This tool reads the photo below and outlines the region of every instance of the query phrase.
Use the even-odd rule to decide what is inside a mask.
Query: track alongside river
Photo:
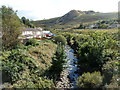
[[[76,83],[76,79],[78,78],[79,74],[77,73],[78,69],[77,66],[77,62],[78,60],[74,54],[74,50],[69,47],[70,46],[65,46],[65,51],[67,58],[66,57],[67,62],[66,65],[63,66],[66,67],[63,71],[60,76],[60,81],[57,82],[56,87],[59,88],[77,88]]]

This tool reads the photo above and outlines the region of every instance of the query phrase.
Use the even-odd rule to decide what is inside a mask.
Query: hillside
[[[46,26],[61,25],[75,25],[81,23],[89,23],[94,22],[100,20],[116,19],[117,19],[117,13],[103,13],[91,11],[85,11],[75,10],[71,10],[71,11],[60,17],[52,18],[53,19],[43,20],[33,21],[33,25],[34,24],[37,26],[44,26],[42,27]]]

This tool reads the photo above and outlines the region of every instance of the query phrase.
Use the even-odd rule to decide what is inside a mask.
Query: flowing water
[[[57,83],[57,88],[77,88],[76,83],[76,79],[78,78],[79,74],[77,73],[78,69],[77,66],[77,62],[78,60],[74,54],[74,50],[69,47],[70,46],[65,46],[65,51],[67,58],[66,57],[67,62],[66,65],[63,66],[66,67],[63,71],[60,76],[60,80],[62,80]]]

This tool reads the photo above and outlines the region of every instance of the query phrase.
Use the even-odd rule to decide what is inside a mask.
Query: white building
[[[22,33],[20,37],[18,38],[23,39],[37,38],[39,39],[46,38],[51,38],[51,37],[53,34],[49,31],[42,31],[42,28],[30,28],[22,27],[24,28],[20,28],[22,29]]]
[[[42,30],[42,28],[24,28],[26,27],[22,28],[22,33],[21,37],[28,39],[31,38],[42,38],[44,36]]]

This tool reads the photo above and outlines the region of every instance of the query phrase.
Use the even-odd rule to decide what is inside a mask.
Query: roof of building
[[[43,33],[48,34],[52,32],[49,31],[43,31]]]
[[[40,28],[32,28],[22,27],[22,30],[27,31],[42,31],[42,28],[38,27]]]

